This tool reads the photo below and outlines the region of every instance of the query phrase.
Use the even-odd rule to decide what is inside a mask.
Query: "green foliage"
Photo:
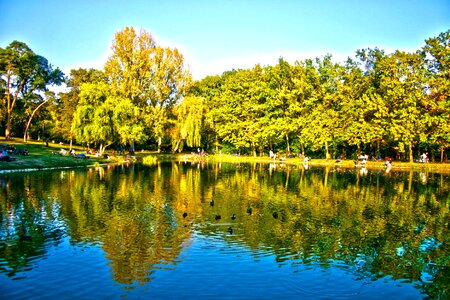
[[[250,148],[255,155],[257,150],[263,152],[268,150],[289,151],[292,141],[296,151],[304,153],[306,147],[314,151],[324,151],[326,157],[346,155],[345,150],[356,146],[357,155],[368,149],[372,155],[380,155],[383,148],[385,155],[401,157],[413,161],[413,152],[419,142],[430,150],[438,144],[441,152],[441,160],[444,160],[444,149],[450,147],[450,106],[448,98],[450,91],[448,65],[449,47],[449,31],[426,41],[426,47],[415,53],[407,53],[400,51],[388,54],[378,48],[358,50],[355,59],[349,58],[345,64],[334,63],[330,54],[313,60],[309,59],[291,65],[281,58],[276,66],[261,67],[257,65],[252,69],[227,71],[220,77],[208,77],[194,85],[192,93],[208,96],[207,118],[213,126],[209,127],[219,139],[215,144],[230,143],[237,149]]]
[[[190,147],[196,147],[201,146],[201,133],[205,116],[205,100],[201,97],[191,95],[184,98],[182,103],[174,107],[174,113],[177,117],[176,125],[173,127],[172,134],[172,140],[175,144],[173,146],[174,152],[182,150],[184,142]]]
[[[158,46],[150,33],[143,30],[138,33],[131,27],[127,27],[116,34],[112,48],[113,52],[105,65],[105,73],[115,94],[123,98],[129,99],[136,108],[135,112],[141,112],[133,117],[133,121],[142,122],[141,126],[153,135],[158,141],[159,147],[170,122],[169,110],[181,97],[190,83],[190,74],[185,69],[183,56],[177,49],[165,48]]]
[[[144,157],[143,156],[142,162],[144,165],[151,166],[156,165],[158,162],[158,157],[156,156],[149,155]]]
[[[423,48],[413,54],[400,51],[388,54],[378,48],[357,50],[354,57],[341,64],[334,61],[331,55],[289,63],[281,57],[275,66],[256,65],[252,68],[228,71],[219,76],[210,76],[193,83],[184,63],[183,56],[175,49],[158,46],[150,33],[143,31],[137,32],[129,26],[116,34],[112,51],[103,71],[78,69],[72,71],[67,83],[70,91],[53,100],[38,114],[35,110],[44,100],[37,91],[44,91],[48,85],[60,83],[62,74],[58,69],[53,70],[44,57],[36,55],[23,43],[15,42],[0,51],[1,88],[6,93],[1,104],[0,117],[7,119],[7,132],[15,129],[35,113],[38,121],[52,129],[52,134],[68,140],[75,136],[78,142],[106,145],[113,143],[128,144],[133,148],[135,143],[157,142],[159,148],[171,144],[173,152],[182,151],[184,146],[219,150],[220,146],[228,144],[237,151],[266,155],[270,151],[283,153],[296,152],[338,157],[355,157],[363,152],[373,155],[393,156],[412,161],[422,151],[440,151],[440,161],[445,159],[445,152],[450,146],[450,77],[449,73],[450,30],[426,41]],[[45,123],[47,118],[54,121]]]
[[[6,95],[2,100],[6,111],[6,127],[5,134],[6,138],[10,138],[12,133],[14,115],[16,111],[15,107],[29,107],[25,111],[27,120],[29,117],[28,127],[34,114],[41,104],[46,101],[41,94],[47,91],[48,86],[53,85],[59,85],[64,82],[64,73],[58,68],[54,69],[45,57],[35,54],[24,42],[14,41],[4,49],[0,47],[0,81]]]
[[[66,83],[69,90],[68,92],[60,93],[58,99],[56,99],[56,106],[51,110],[53,123],[51,134],[53,138],[69,141],[73,140],[72,122],[79,100],[79,94],[81,89],[81,85],[85,83],[95,83],[105,81],[105,75],[102,71],[94,69],[86,69],[80,68],[78,69],[72,69]]]

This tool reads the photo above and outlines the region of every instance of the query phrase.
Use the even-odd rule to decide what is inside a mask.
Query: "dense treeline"
[[[450,142],[449,62],[450,58],[450,31],[426,41],[426,45],[415,53],[396,52],[389,55],[379,49],[366,49],[357,51],[355,59],[350,58],[343,64],[334,63],[330,55],[324,57],[296,62],[292,65],[280,58],[278,65],[261,67],[257,64],[253,69],[226,72],[222,76],[210,77],[196,83],[192,91],[198,106],[206,105],[203,121],[205,144],[227,143],[245,151],[267,153],[269,149],[292,151],[296,153],[314,152],[327,157],[347,157],[365,152],[375,156],[391,156],[411,160],[422,151],[439,152],[441,161]]]
[[[258,155],[265,155],[270,151],[330,158],[352,158],[362,153],[374,156],[387,156],[411,161],[422,152],[429,152],[431,159],[448,160],[446,150],[450,149],[450,81],[449,74],[450,52],[450,30],[425,41],[425,45],[414,53],[401,52],[387,53],[377,48],[357,50],[355,57],[336,64],[331,55],[289,63],[280,58],[276,66],[255,66],[251,69],[227,71],[220,76],[212,76],[193,82],[184,62],[183,56],[175,49],[159,47],[147,31],[136,32],[133,28],[126,28],[116,34],[112,47],[113,53],[102,70],[72,69],[66,83],[70,91],[54,96],[43,97],[48,85],[60,83],[61,72],[46,64],[47,75],[34,90],[23,88],[36,80],[37,68],[28,67],[22,70],[17,62],[23,52],[11,46],[1,50],[1,88],[5,91],[0,116],[7,138],[11,133],[28,135],[26,129],[35,115],[29,133],[36,138],[49,138],[85,144],[102,152],[108,147],[127,148],[134,151],[135,146],[176,152],[193,149]],[[17,107],[11,107],[11,99],[16,99]]]

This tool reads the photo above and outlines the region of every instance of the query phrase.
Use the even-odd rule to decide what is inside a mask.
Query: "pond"
[[[450,176],[446,174],[327,168],[262,164],[194,164],[174,162],[158,163],[153,166],[125,165],[80,169],[0,174],[0,293],[4,299],[102,298],[119,299],[153,298],[288,299],[393,299],[450,298],[450,236],[449,232]]]

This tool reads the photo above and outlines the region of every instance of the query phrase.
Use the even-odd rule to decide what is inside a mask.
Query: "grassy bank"
[[[18,139],[7,140],[3,139],[0,142],[0,147],[2,148],[10,146],[20,150],[28,150],[29,155],[10,154],[14,161],[0,161],[0,172],[3,172],[11,170],[27,170],[72,167],[81,167],[108,162],[107,159],[92,157],[90,156],[85,159],[77,158],[67,155],[63,155],[59,154],[60,150],[63,149],[69,151],[69,145],[49,143],[48,146],[43,142],[29,141],[26,144],[22,141]],[[74,146],[75,152],[80,153],[84,151],[81,147]]]

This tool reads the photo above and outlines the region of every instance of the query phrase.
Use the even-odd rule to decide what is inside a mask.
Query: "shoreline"
[[[268,158],[244,156],[237,157],[229,155],[223,155],[220,157],[214,157],[210,156],[205,158],[200,159],[191,157],[185,160],[185,155],[181,154],[177,155],[172,154],[168,154],[142,153],[136,163],[144,164],[141,159],[146,156],[158,157],[157,162],[169,162],[174,161],[196,163],[233,163],[231,164],[250,163],[275,164],[281,166],[300,166],[321,167],[327,167],[351,169],[386,170],[383,162],[368,162],[364,165],[355,165],[355,162],[351,160],[345,160],[337,163],[333,160],[319,159],[313,159],[307,162],[295,158],[284,160],[275,160]],[[390,171],[397,171],[432,172],[438,173],[450,174],[450,164],[420,163],[393,162]],[[121,164],[117,161],[112,161],[108,163],[97,163],[86,165],[45,166],[31,168],[27,167],[21,168],[12,168],[0,169],[0,175],[12,173],[46,171],[83,168],[104,167],[111,164]]]
[[[53,170],[76,169],[79,168],[88,168],[103,167],[109,165],[109,164],[104,163],[102,164],[84,165],[64,166],[51,167],[31,168],[25,168],[5,169],[0,169],[0,175],[12,173],[27,172],[50,171]],[[110,163],[113,164],[117,164],[115,163]]]
[[[16,138],[11,140],[3,140],[3,145],[11,145],[18,149],[22,149],[26,148],[29,152],[28,156],[10,155],[18,160],[7,162],[0,162],[0,174],[6,174],[16,172],[28,172],[50,170],[78,168],[82,167],[87,168],[112,164],[116,164],[124,162],[126,155],[116,156],[112,154],[109,160],[88,155],[88,159],[81,159],[68,156],[58,155],[61,149],[68,150],[70,145],[66,144],[50,143],[47,145],[41,141],[28,141],[26,144]],[[135,153],[136,162],[141,163],[145,165],[147,160],[151,163],[165,162],[169,161],[199,163],[257,163],[299,166],[303,165],[352,169],[361,169],[362,167],[357,160],[348,160],[336,161],[336,159],[312,159],[307,162],[302,158],[295,157],[274,160],[266,156],[246,156],[227,154],[216,154],[200,156],[196,154],[188,153],[158,153],[154,151],[142,150]],[[390,170],[397,171],[406,171],[410,170],[418,172],[432,172],[450,174],[450,163],[440,163],[432,162],[426,163],[393,161]],[[384,160],[374,161],[370,160],[364,165],[364,169],[385,170]],[[83,147],[75,145],[71,147],[81,154],[86,150]]]
[[[240,156],[226,155],[212,155],[201,157],[190,154],[178,154],[178,161],[201,163],[261,163],[287,165],[294,165],[298,166],[302,165],[328,167],[352,169],[359,169],[364,168],[368,169],[385,170],[386,168],[383,161],[368,161],[364,166],[360,165],[355,165],[355,160],[343,160],[337,163],[335,159],[312,159],[305,163],[302,158],[289,158],[281,160],[274,160],[267,157]],[[420,163],[416,162],[412,163],[408,162],[401,162],[393,161],[390,170],[403,171],[413,170],[414,171],[421,171],[445,173],[450,173],[450,163]],[[158,154],[157,156],[164,156],[164,154]]]

